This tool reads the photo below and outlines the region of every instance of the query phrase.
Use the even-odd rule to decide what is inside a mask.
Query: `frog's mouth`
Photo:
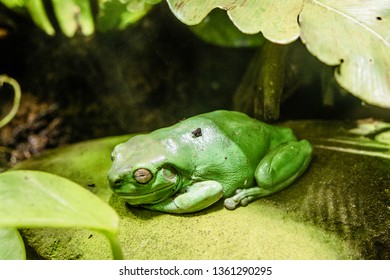
[[[122,198],[128,203],[131,205],[149,204],[153,204],[158,203],[165,200],[173,195],[175,191],[173,187],[172,186],[168,186],[148,193],[136,194],[132,194],[128,192],[115,192],[116,194]]]

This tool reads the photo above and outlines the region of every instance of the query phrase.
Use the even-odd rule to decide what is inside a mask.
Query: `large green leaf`
[[[10,171],[0,174],[0,228],[19,228],[50,227],[82,227],[96,230],[102,232],[109,238],[113,248],[114,257],[120,258],[121,254],[117,242],[117,235],[119,223],[119,217],[111,207],[96,196],[75,183],[62,177],[45,172],[37,171],[18,170],[16,171]]]
[[[24,246],[24,243],[17,229],[13,228],[0,228],[0,260],[22,260],[26,258]]]
[[[187,25],[194,25],[198,24],[207,16],[209,12],[215,8],[220,8],[226,10],[231,20],[243,33],[254,34],[261,31],[265,38],[277,43],[290,43],[299,37],[299,26],[297,22],[297,17],[302,7],[302,0],[286,0],[282,1],[266,0],[258,1],[236,0],[166,0],[175,16]]]
[[[180,20],[189,25],[199,24],[206,17],[209,12],[215,8],[225,9],[233,23],[244,33],[253,33],[262,32],[264,37],[275,43],[290,43],[300,36],[310,52],[328,65],[339,66],[335,73],[336,78],[340,85],[353,94],[370,104],[390,108],[390,1],[364,0],[353,1],[335,0],[281,0],[277,1],[265,0],[252,1],[240,0],[213,0],[209,1],[185,0],[167,0],[172,11]],[[299,26],[297,21],[299,16]]]
[[[379,1],[371,0],[367,1],[307,0],[300,15],[301,37],[310,52],[329,65],[340,65],[335,74],[337,81],[346,89],[358,97],[371,104],[383,107],[390,107],[390,1]]]

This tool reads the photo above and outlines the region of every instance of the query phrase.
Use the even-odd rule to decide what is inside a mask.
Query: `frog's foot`
[[[203,209],[211,205],[219,200],[223,195],[223,187],[219,182],[210,180],[206,181],[197,182],[192,185],[186,187],[185,191],[181,192],[176,195],[156,204],[142,205],[142,207],[153,210],[158,211],[170,213],[190,213],[198,211]]]
[[[242,189],[238,189],[235,191],[236,195],[235,196],[228,198],[224,200],[224,206],[229,210],[233,210],[240,204],[240,200],[238,199],[237,198],[237,193],[238,195],[241,191],[242,193]]]
[[[236,190],[236,194],[233,196],[224,200],[224,205],[228,210],[232,210],[236,209],[239,205],[243,206],[247,206],[251,201],[255,200],[260,197],[266,196],[270,194],[269,190],[258,187],[251,187],[253,188],[245,189],[240,189]]]

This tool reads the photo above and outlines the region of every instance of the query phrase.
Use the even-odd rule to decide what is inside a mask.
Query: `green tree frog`
[[[131,205],[137,205],[153,210],[171,213],[188,213],[201,210],[224,198],[224,206],[231,211],[240,205],[245,206],[251,201],[283,190],[305,171],[311,160],[312,148],[307,140],[298,141],[289,128],[268,125],[239,112],[220,110],[191,117],[172,126],[159,129],[147,134],[136,135],[124,143],[117,145],[112,152],[113,164],[108,173],[108,180],[113,191]]]

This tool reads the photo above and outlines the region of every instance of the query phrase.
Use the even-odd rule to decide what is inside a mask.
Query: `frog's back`
[[[195,180],[217,180],[224,186],[226,195],[230,195],[237,187],[254,186],[254,172],[259,162],[271,148],[281,143],[295,139],[290,129],[281,127],[271,126],[251,118],[242,113],[221,110],[192,117],[169,128],[160,129],[156,135],[172,152],[172,157],[178,168]],[[180,148],[175,150],[175,146]]]
[[[228,111],[220,110],[200,115],[200,117],[210,120],[212,124],[219,128],[220,131],[225,133],[226,136],[236,143],[242,149],[249,148],[245,150],[253,151],[251,149],[262,150],[268,150],[284,142],[291,141],[296,139],[291,130],[291,129],[279,126],[275,126],[264,123],[250,117],[243,113],[232,111]]]

